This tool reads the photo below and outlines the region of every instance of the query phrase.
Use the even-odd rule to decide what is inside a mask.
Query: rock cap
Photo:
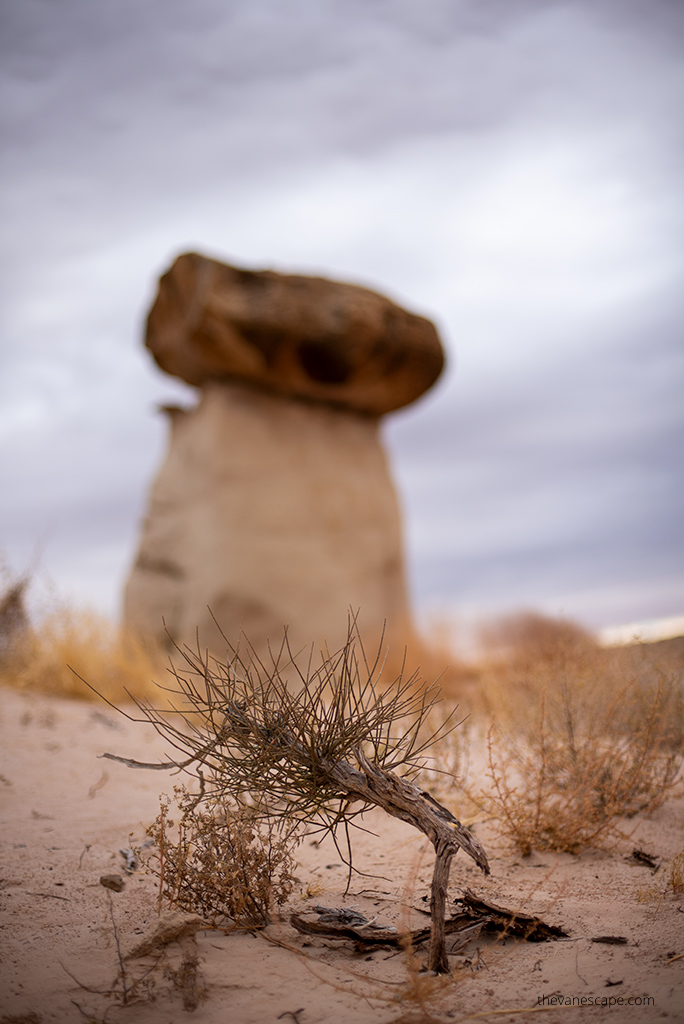
[[[180,255],[160,280],[158,293],[147,320],[146,344],[160,368],[200,388],[209,381],[242,379],[281,394],[343,407],[366,415],[379,416],[412,403],[438,379],[444,364],[444,354],[435,326],[427,319],[409,312],[372,290],[322,278],[236,268],[194,253]]]

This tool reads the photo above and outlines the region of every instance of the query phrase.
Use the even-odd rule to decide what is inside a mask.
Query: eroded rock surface
[[[363,630],[378,639],[385,618],[395,641],[408,625],[399,508],[375,420],[323,406],[299,403],[235,383],[208,384],[196,410],[171,412],[172,433],[168,456],[153,487],[139,555],[126,590],[126,619],[163,639],[162,616],[171,635],[193,644],[197,628],[203,643],[215,650],[225,648],[208,608],[234,643],[240,628],[261,652],[268,641],[278,646],[287,623],[294,644],[327,641],[333,650],[345,640],[348,607],[360,608]]]
[[[244,379],[282,394],[316,400],[378,417],[412,402],[433,384],[443,368],[443,352],[436,330],[429,320],[410,313],[369,289],[320,278],[241,270],[192,253],[180,256],[160,281],[159,292],[148,317],[146,344],[161,368],[193,385],[202,386],[211,380]]]

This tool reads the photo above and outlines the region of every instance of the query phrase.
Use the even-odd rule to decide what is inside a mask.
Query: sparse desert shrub
[[[684,895],[684,847],[671,861],[660,885],[656,884],[640,891],[638,895],[639,902],[655,902],[658,909],[665,898],[670,895],[678,897]]]
[[[486,713],[508,731],[531,742],[538,727],[539,710],[544,697],[547,727],[555,735],[567,733],[571,743],[573,731],[581,735],[611,735],[623,737],[640,730],[655,709],[659,720],[653,731],[659,743],[672,750],[681,750],[684,733],[684,666],[666,657],[659,658],[655,648],[639,644],[621,648],[602,648],[592,635],[575,624],[528,613],[507,618],[484,634],[493,644],[481,665],[481,696]]]
[[[526,751],[492,724],[488,737],[488,766],[489,788],[466,789],[471,799],[485,814],[494,818],[499,832],[526,856],[534,849],[578,853],[587,846],[602,847],[623,836],[618,819],[633,817],[637,812],[654,810],[663,802],[676,782],[680,762],[677,755],[654,753],[648,724],[641,735],[619,743],[613,740],[587,744],[573,757],[562,741],[554,741],[541,721],[538,742]]]
[[[484,625],[480,631],[482,645],[487,656],[521,665],[533,665],[537,667],[544,662],[556,663],[562,654],[596,648],[597,644],[593,636],[581,626],[568,620],[549,617],[535,612],[524,611],[499,618]]]
[[[225,637],[230,659],[225,665],[198,650],[180,649],[185,671],[174,670],[174,686],[163,690],[172,700],[172,711],[138,702],[143,721],[149,722],[176,748],[178,758],[165,763],[145,764],[110,754],[104,755],[136,768],[184,771],[201,781],[197,807],[235,806],[248,808],[254,820],[282,821],[287,834],[298,825],[329,832],[335,837],[340,826],[345,829],[368,806],[377,806],[424,832],[436,850],[431,903],[432,929],[428,967],[441,973],[448,970],[445,935],[445,902],[451,858],[462,848],[486,873],[490,869],[482,846],[454,815],[409,780],[422,766],[422,753],[435,737],[422,738],[421,730],[438,700],[438,691],[418,687],[415,678],[378,686],[379,655],[374,664],[368,664],[354,621],[350,623],[347,643],[335,654],[322,656],[319,666],[312,669],[312,652],[296,658],[285,641],[267,667],[249,647],[243,652],[233,649]],[[298,676],[298,686],[289,685],[284,671]]]
[[[255,820],[253,808],[231,806],[214,798],[201,802],[184,787],[175,787],[175,797],[180,813],[178,824],[169,818],[169,801],[163,801],[160,814],[148,830],[157,850],[156,857],[149,859],[149,865],[160,881],[160,896],[182,910],[198,913],[210,923],[228,915],[238,926],[259,927],[268,924],[271,907],[285,902],[295,886],[293,850],[297,840],[292,834],[283,834],[271,823]]]
[[[126,692],[135,697],[148,697],[157,692],[152,680],[158,675],[165,661],[161,653],[133,633],[110,623],[105,617],[91,611],[81,610],[65,605],[50,612],[39,622],[22,630],[20,641],[12,645],[11,654],[0,666],[0,682],[21,690],[92,699],[96,696],[82,679],[97,679],[99,692],[112,701],[127,700]]]
[[[669,647],[666,643],[650,644],[633,644],[604,651],[604,658],[613,677],[619,681],[628,681],[628,699],[616,708],[612,723],[614,734],[627,734],[640,722],[647,718],[655,700],[659,708],[658,736],[664,748],[684,754],[684,661],[682,657],[682,647]]]
[[[497,822],[500,832],[525,854],[533,848],[577,852],[586,846],[602,846],[620,836],[618,819],[658,808],[676,784],[681,764],[681,750],[677,722],[682,700],[681,679],[675,674],[665,675],[656,665],[637,671],[636,663],[623,655],[603,649],[578,628],[562,623],[555,631],[552,624],[530,617],[509,633],[508,654],[489,661],[484,677],[484,699],[492,720],[488,736],[488,787],[466,788],[471,798]]]

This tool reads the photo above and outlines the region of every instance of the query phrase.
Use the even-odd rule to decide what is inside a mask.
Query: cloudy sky
[[[403,505],[413,597],[421,618],[438,610],[463,619],[528,607],[598,626],[683,613],[684,227],[684,5],[678,0],[345,0],[1,0],[3,157],[2,166],[2,333],[0,339],[0,554],[15,573],[31,568],[61,594],[116,615],[149,485],[164,452],[165,424],[154,407],[191,391],[155,369],[141,345],[142,323],[159,275],[180,251],[195,250],[249,267],[322,274],[371,286],[437,322],[449,355],[449,370],[429,397],[384,422]]]

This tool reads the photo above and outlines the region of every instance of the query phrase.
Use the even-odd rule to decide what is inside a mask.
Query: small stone
[[[118,874],[108,874],[100,877],[100,884],[106,888],[116,892],[121,892],[123,889],[125,884],[122,877]]]
[[[126,959],[142,957],[172,942],[177,942],[189,937],[194,937],[197,931],[211,927],[199,915],[183,913],[176,911],[167,911],[155,922],[143,937],[126,955]]]

